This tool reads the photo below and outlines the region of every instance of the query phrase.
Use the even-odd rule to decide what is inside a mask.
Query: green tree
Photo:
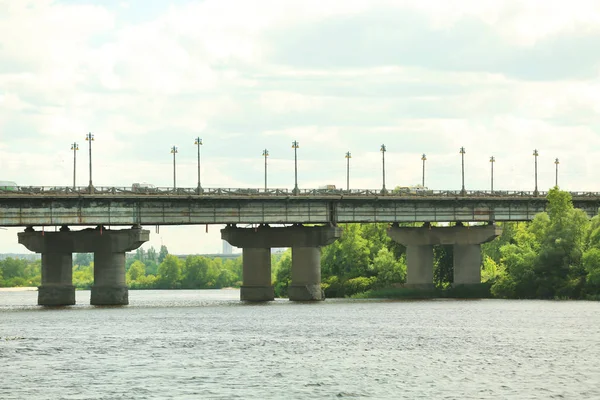
[[[276,279],[274,287],[275,295],[278,297],[288,297],[288,288],[291,283],[291,263],[292,265],[291,249],[287,249],[282,255],[278,262],[274,267]]]
[[[138,281],[142,276],[143,278],[146,274],[146,270],[145,266],[143,262],[139,260],[136,260],[131,266],[128,271],[126,276],[128,284],[129,283],[134,281]]]
[[[146,257],[147,261],[151,261],[155,263],[157,263],[158,259],[158,256],[156,251],[152,245],[148,250],[146,254]]]
[[[406,281],[406,268],[405,259],[403,256],[399,261],[387,247],[382,247],[378,252],[373,262],[373,269],[377,277],[377,283],[382,286],[388,286],[397,283],[401,283]]]
[[[86,266],[91,265],[89,264],[93,262],[93,253],[75,253],[75,255],[73,258],[73,265]]]
[[[177,257],[173,255],[167,255],[164,259],[159,266],[158,271],[158,281],[159,285],[163,288],[176,288],[180,287],[181,272],[183,268],[184,262]]]
[[[368,242],[361,234],[361,226],[358,224],[349,224],[343,227],[342,237],[332,244],[323,248],[321,260],[323,275],[326,277],[334,275],[339,277],[343,280],[363,276],[372,276],[373,272],[371,268],[369,247]]]
[[[204,288],[208,287],[208,279],[210,259],[200,256],[187,256],[183,270],[182,285],[186,288]]]
[[[161,246],[157,261],[160,265],[161,264],[169,253],[167,247],[163,245],[161,245]]]

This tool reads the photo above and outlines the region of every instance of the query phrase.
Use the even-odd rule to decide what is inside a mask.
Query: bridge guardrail
[[[225,188],[205,188],[199,193],[197,188],[152,187],[144,188],[118,187],[93,187],[91,191],[89,187],[35,186],[16,186],[11,188],[4,187],[0,188],[0,195],[6,196],[41,195],[89,196],[118,195],[134,196],[138,195],[157,196],[245,196],[264,196],[283,197],[298,196],[302,197],[315,196],[364,197],[405,197],[409,198],[436,197],[468,197],[497,198],[508,197],[513,198],[532,197],[546,197],[548,192],[544,191],[539,191],[536,196],[533,191],[487,190],[468,190],[464,192],[457,190],[418,190],[408,191],[402,190],[398,191],[392,190],[382,193],[381,189],[300,189],[297,194],[286,188]],[[581,198],[600,197],[600,192],[571,191],[572,198]]]

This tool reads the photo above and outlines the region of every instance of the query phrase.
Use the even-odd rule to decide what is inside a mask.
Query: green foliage
[[[127,272],[126,276],[127,284],[129,284],[133,281],[137,281],[138,280],[142,277],[146,275],[146,269],[144,263],[138,260],[136,260],[131,266]]]
[[[274,267],[275,280],[274,291],[276,297],[288,297],[288,288],[291,282],[291,263],[292,265],[291,249],[288,249],[282,254],[277,263]]]
[[[158,264],[161,264],[169,253],[167,247],[163,245],[162,244],[160,250],[156,261],[157,261]]]
[[[597,218],[590,224],[584,212],[573,207],[570,194],[553,187],[548,194],[547,213],[538,214],[530,224],[519,225],[509,243],[500,247],[501,262],[505,269],[505,273],[501,272],[492,287],[492,292],[495,296],[511,298],[579,298],[584,294],[583,290],[594,290],[589,278],[591,272],[595,271],[594,264],[594,253],[585,250],[592,243],[596,242],[594,230],[599,228]],[[588,254],[587,265],[584,254]]]
[[[434,285],[438,288],[444,288],[448,287],[452,284],[454,275],[453,254],[453,245],[439,245],[434,247],[434,269],[433,273]]]

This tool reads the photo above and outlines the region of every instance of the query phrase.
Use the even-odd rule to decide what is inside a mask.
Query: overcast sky
[[[204,187],[263,187],[264,180],[263,148],[269,149],[269,187],[293,188],[294,173],[292,140],[298,140],[299,187],[313,188],[326,184],[345,186],[346,152],[351,151],[350,184],[352,188],[381,188],[381,144],[385,144],[387,187],[413,185],[421,182],[421,153],[427,154],[425,185],[432,189],[460,189],[460,147],[464,145],[466,189],[490,189],[490,155],[495,157],[494,189],[534,190],[534,149],[539,149],[539,190],[554,186],[554,159],[559,157],[559,185],[566,190],[600,191],[600,3],[594,0],[503,1],[499,0],[312,0],[100,1],[0,0],[0,179],[28,186],[71,186],[74,162],[70,143],[78,142],[77,185],[88,185],[87,132],[93,133],[93,181],[95,186],[129,186],[136,181],[171,187],[173,178],[171,146],[177,146],[177,186],[194,187],[197,181],[195,136],[202,137],[202,182]],[[173,253],[207,253],[221,251],[219,226],[182,228],[162,227],[157,235],[151,226],[151,245],[160,246],[161,240]],[[17,229],[0,230],[0,252],[25,252],[16,239]]]

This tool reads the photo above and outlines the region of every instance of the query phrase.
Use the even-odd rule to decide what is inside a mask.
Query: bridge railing
[[[541,197],[547,196],[547,191],[539,191],[536,195],[533,191],[481,190],[445,190],[411,189],[389,190],[382,194],[382,189],[299,189],[297,193],[292,190],[285,188],[204,188],[199,192],[197,188],[149,187],[140,188],[124,187],[78,187],[46,186],[15,186],[11,187],[0,187],[0,195],[18,196],[27,195],[44,195],[87,196],[118,195],[133,196],[137,195],[160,196],[262,196],[284,197],[297,196],[304,197],[319,196],[352,197],[439,197],[458,198],[462,197],[489,198],[508,198]],[[572,198],[589,198],[600,197],[600,192],[571,191]]]

